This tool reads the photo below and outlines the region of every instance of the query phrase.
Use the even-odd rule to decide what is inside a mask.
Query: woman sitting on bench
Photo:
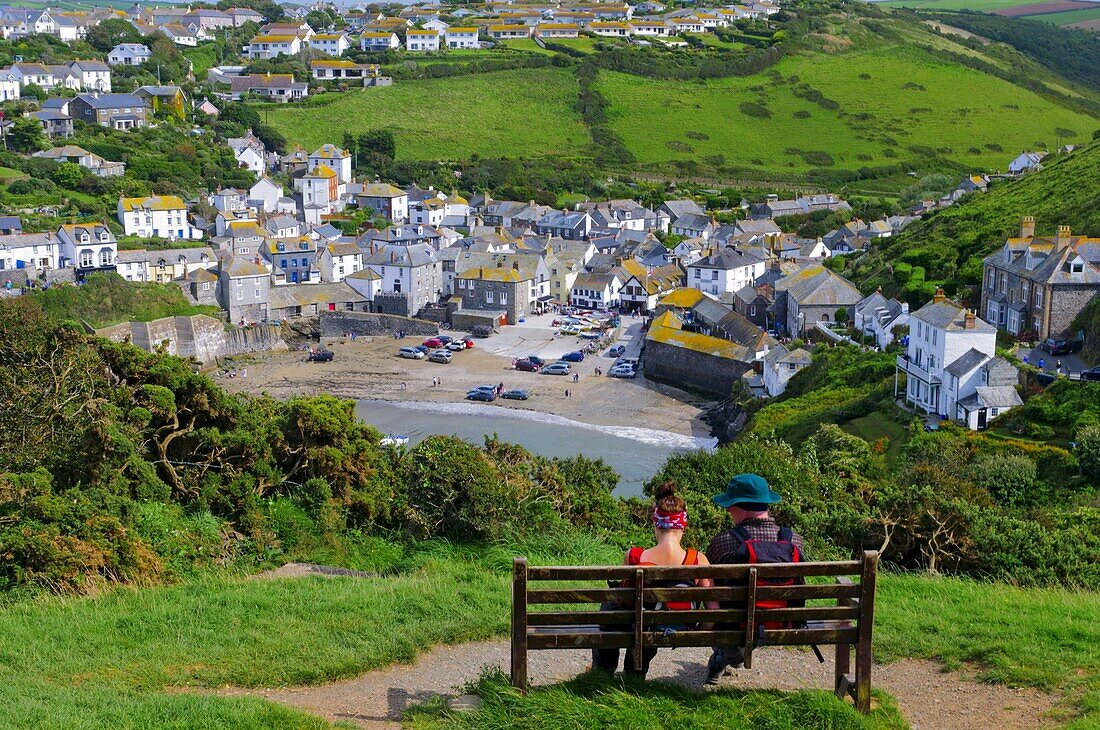
[[[706,555],[694,549],[685,549],[681,543],[687,524],[686,502],[676,494],[676,482],[668,481],[655,488],[653,521],[656,544],[651,548],[632,547],[626,552],[623,565],[644,566],[709,565]],[[594,648],[593,653],[593,669],[614,673],[618,668],[619,648]],[[640,674],[634,667],[633,649],[626,649],[624,672],[644,679],[658,648],[646,646],[643,650],[643,664]],[[622,609],[621,604],[605,603],[600,606],[602,611]],[[694,583],[699,587],[712,587],[711,579],[702,579]],[[654,608],[674,610],[692,608],[687,604],[683,606],[658,606]],[[673,587],[679,583],[666,586],[656,583],[653,587]],[[627,587],[629,582],[624,582],[622,587]]]

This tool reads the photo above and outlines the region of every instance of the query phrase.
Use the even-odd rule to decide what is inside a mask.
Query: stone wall
[[[726,358],[722,358],[655,341],[646,341],[643,369],[646,376],[662,380],[674,385],[679,385],[715,393],[725,397],[730,395],[734,384],[740,380],[742,374],[750,369],[750,364]]]
[[[1049,331],[1041,336],[1062,337],[1074,338],[1077,333],[1070,330],[1072,322],[1076,317],[1100,292],[1095,286],[1082,285],[1056,286],[1049,301],[1050,313]]]
[[[283,350],[287,348],[278,326],[262,325],[226,330],[223,321],[204,315],[171,317],[147,322],[130,322],[95,330],[96,335],[117,342],[129,342],[147,351],[162,350],[168,354],[194,358],[204,365],[213,364],[218,358],[254,352],[273,350]]]
[[[486,326],[490,328],[494,331],[499,331],[499,316],[501,315],[483,311],[462,309],[453,313],[451,317],[452,326],[454,330],[471,332],[476,326]]]
[[[340,337],[350,333],[361,336],[392,335],[400,330],[415,336],[434,336],[440,332],[437,323],[395,315],[378,313],[344,312],[322,312],[320,316],[320,331],[322,337]]]

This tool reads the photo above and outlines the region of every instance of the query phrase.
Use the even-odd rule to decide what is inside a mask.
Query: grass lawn
[[[588,36],[581,36],[575,39],[569,38],[562,38],[548,39],[547,42],[558,44],[586,53],[591,53],[595,52],[595,48],[596,38]]]
[[[0,179],[6,180],[23,178],[27,175],[19,170],[6,167],[0,167]]]
[[[257,687],[323,683],[415,657],[430,645],[483,639],[508,633],[510,555],[527,554],[534,564],[598,564],[618,561],[621,551],[591,538],[546,536],[541,543],[464,549],[432,542],[388,553],[396,574],[385,581],[319,578],[254,581],[224,576],[155,589],[120,589],[90,598],[26,600],[0,609],[0,725],[7,727],[320,727],[303,715],[253,699],[179,693],[177,688],[231,685]],[[881,577],[876,620],[876,657],[885,660],[909,656],[939,659],[951,666],[980,661],[988,680],[1068,692],[1079,704],[1081,726],[1100,717],[1100,595],[1016,588],[964,580],[887,574]],[[762,708],[789,721],[767,727],[823,727],[809,717],[837,717],[830,727],[866,727],[820,691],[792,694],[724,692],[702,701],[685,691],[656,686],[639,701],[634,690],[585,681],[531,695],[528,706],[499,689],[486,705],[489,720],[512,707],[528,716],[563,701],[568,709],[552,727],[599,727],[588,717],[609,719],[603,726],[635,727],[632,717],[658,720],[685,711],[697,720],[682,727],[705,727],[719,711],[736,718],[758,718]],[[492,721],[479,727],[506,727]],[[888,712],[880,725],[893,723]]]
[[[885,436],[889,439],[889,444],[883,456],[887,464],[892,467],[900,456],[903,448],[908,439],[908,433],[904,426],[881,412],[876,411],[864,416],[851,420],[841,425],[842,429],[871,443]]]
[[[908,728],[892,699],[878,694],[878,706],[866,719],[850,705],[835,698],[831,693],[816,691],[789,693],[727,689],[701,692],[668,683],[616,679],[592,673],[560,685],[534,689],[525,696],[511,689],[504,674],[490,674],[476,684],[475,691],[484,701],[483,707],[473,712],[449,713],[440,700],[412,710],[405,718],[409,730],[428,730],[432,728],[512,728],[516,730],[542,730],[555,727],[598,730],[605,728],[841,728]]]
[[[1002,169],[1016,152],[1042,141],[1051,144],[1056,126],[1072,129],[1085,139],[1097,125],[1090,117],[1054,105],[1035,94],[986,74],[959,65],[940,62],[919,48],[903,46],[862,53],[790,57],[775,67],[788,81],[778,85],[767,74],[686,84],[601,71],[597,86],[610,102],[609,123],[643,164],[702,158],[777,172],[799,173],[815,167],[852,168],[910,160],[924,156],[908,148],[920,145],[936,149],[943,156],[978,169]],[[835,111],[796,95],[792,76],[840,105]],[[746,112],[746,104],[763,105],[771,117],[765,119]]]
[[[554,52],[546,49],[538,45],[533,38],[524,38],[505,41],[505,45],[509,48],[517,50],[537,53],[545,55],[554,55]]]
[[[514,70],[436,79],[401,81],[389,87],[349,92],[331,104],[315,108],[292,105],[265,106],[262,112],[289,141],[313,149],[326,142],[340,142],[345,131],[357,134],[376,128],[391,128],[396,135],[398,159],[453,159],[473,154],[509,156],[576,154],[592,143],[578,113],[572,108],[577,92],[576,80],[569,69],[547,68]]]
[[[211,42],[201,44],[195,47],[181,49],[182,54],[190,60],[194,66],[194,74],[196,79],[204,79],[209,68],[217,64],[214,44]]]

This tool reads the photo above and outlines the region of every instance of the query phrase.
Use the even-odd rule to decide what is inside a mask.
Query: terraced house
[[[77,281],[83,280],[88,274],[99,272],[112,272],[116,270],[116,258],[118,254],[117,241],[106,224],[64,224],[57,230],[57,238],[60,248],[60,262],[62,266],[71,266],[75,268]]]
[[[986,257],[983,262],[982,311],[990,322],[1014,335],[1031,331],[1039,339],[1069,335],[1073,320],[1100,291],[1100,239],[1072,235],[1069,226],[1059,226],[1054,237],[1035,237],[1035,219],[1026,216],[1023,220],[1019,237],[1009,238],[1000,250]]]

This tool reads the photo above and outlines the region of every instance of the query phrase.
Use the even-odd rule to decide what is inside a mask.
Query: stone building
[[[1072,235],[1069,226],[1059,226],[1054,237],[1035,237],[1035,219],[1027,216],[1023,220],[1019,236],[1007,240],[1002,248],[984,259],[981,310],[989,322],[1015,335],[1031,331],[1039,339],[1069,335],[1072,321],[1100,290],[1100,239]]]

